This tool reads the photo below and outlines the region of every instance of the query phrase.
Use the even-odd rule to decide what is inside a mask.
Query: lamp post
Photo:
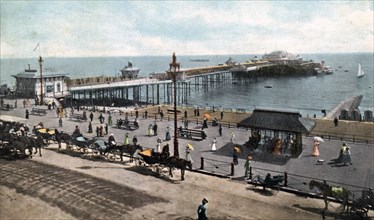
[[[174,103],[174,155],[175,157],[179,157],[178,136],[177,117],[177,109],[176,90],[177,85],[176,81],[176,77],[180,69],[180,63],[177,63],[176,60],[176,56],[174,51],[173,56],[172,63],[169,64],[169,72],[168,72],[172,77],[172,79],[174,87],[173,99]]]
[[[44,61],[43,60],[41,56],[39,56],[39,60],[38,60],[40,67],[40,105],[43,105],[44,101],[43,103],[43,86],[42,71],[42,66]]]

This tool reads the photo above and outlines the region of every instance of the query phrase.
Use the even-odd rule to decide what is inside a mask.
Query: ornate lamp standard
[[[41,56],[39,56],[39,60],[37,61],[39,61],[40,69],[40,105],[43,105],[44,101],[43,103],[43,86],[42,71],[42,66],[44,61]]]
[[[176,78],[180,69],[180,63],[177,63],[176,60],[176,56],[174,51],[172,58],[172,63],[169,64],[169,69],[168,74],[172,76],[172,79],[174,87],[173,99],[174,103],[174,155],[175,157],[179,157],[178,138],[177,116],[177,108],[176,89],[177,85],[176,80]]]

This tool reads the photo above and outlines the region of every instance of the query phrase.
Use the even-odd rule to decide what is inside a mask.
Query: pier
[[[173,83],[166,73],[161,73],[157,74],[152,74],[147,78],[140,78],[132,79],[106,76],[82,79],[72,79],[70,84],[71,103],[82,105],[89,105],[93,106],[97,105],[114,106],[124,106],[137,104],[144,105],[156,105],[165,104],[170,105],[173,101]],[[188,104],[188,97],[194,92],[207,92],[213,88],[219,88],[240,84],[246,85],[253,77],[270,76],[274,77],[291,76],[306,76],[311,75],[316,63],[309,61],[292,60],[284,61],[284,59],[281,63],[264,61],[249,62],[238,64],[228,63],[224,65],[205,67],[180,69],[181,75],[177,81],[177,100],[178,105]]]

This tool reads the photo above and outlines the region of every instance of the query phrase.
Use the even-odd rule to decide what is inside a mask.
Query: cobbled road
[[[152,196],[140,191],[102,179],[51,165],[44,164],[30,160],[26,160],[8,161],[0,159],[0,184],[15,189],[19,193],[40,199],[50,204],[58,207],[64,211],[79,219],[114,219],[125,216],[130,211],[152,203],[167,202],[163,199]]]

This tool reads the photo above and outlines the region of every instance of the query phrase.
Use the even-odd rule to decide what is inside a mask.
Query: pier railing
[[[369,144],[373,144],[374,142],[374,138],[366,137],[368,136],[356,135],[347,134],[328,132],[313,132],[310,134],[306,136],[319,136],[324,139],[326,140],[330,140],[343,141],[357,143]]]

